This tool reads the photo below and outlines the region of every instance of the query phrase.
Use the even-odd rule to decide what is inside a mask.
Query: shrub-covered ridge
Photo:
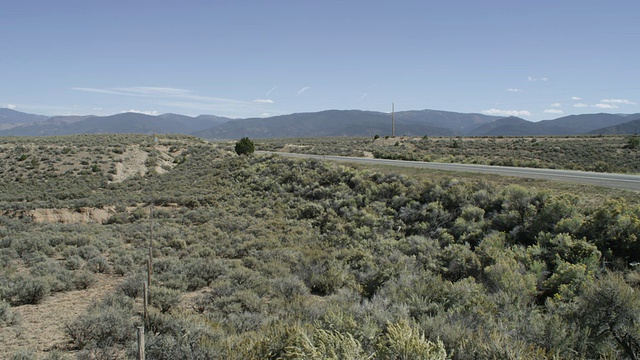
[[[155,203],[152,308],[147,324],[147,357],[156,359],[191,358],[380,358],[632,358],[638,354],[640,301],[637,291],[640,277],[634,266],[639,260],[640,206],[616,200],[588,207],[580,196],[560,195],[514,185],[498,189],[493,183],[451,179],[423,182],[397,174],[385,175],[313,160],[299,161],[267,156],[234,157],[205,145],[191,146],[185,160],[168,173],[130,179],[87,194],[85,202]],[[0,298],[12,313],[24,303],[46,300],[48,294],[91,285],[90,275],[105,272],[121,274],[123,280],[117,291],[88,309],[85,315],[66,325],[72,347],[87,354],[112,351],[134,354],[134,326],[141,323],[138,306],[129,299],[140,297],[145,268],[150,221],[146,213],[121,210],[105,224],[33,224],[29,219],[1,216],[0,241]],[[23,295],[25,281],[47,286],[44,297]],[[87,325],[101,323],[99,331]]]

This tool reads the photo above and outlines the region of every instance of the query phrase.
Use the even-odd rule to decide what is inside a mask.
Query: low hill
[[[640,133],[640,119],[635,120],[631,121],[621,124],[607,127],[594,130],[588,133],[591,134],[597,135],[600,134],[606,135],[611,134],[636,134]]]
[[[546,127],[551,126],[563,129],[571,132],[560,134],[558,135],[577,134],[584,134],[600,128],[618,125],[640,117],[636,115],[610,114],[604,113],[600,113],[596,114],[592,114],[572,115],[552,120],[548,120],[540,121],[539,124]]]
[[[396,113],[396,120],[401,123],[405,122],[410,123],[423,123],[442,128],[453,130],[455,135],[465,135],[470,131],[478,127],[493,122],[501,117],[472,113],[463,113],[434,110],[420,110],[418,111],[404,111]]]
[[[539,123],[532,122],[516,117],[506,117],[478,127],[469,132],[467,135],[472,136],[513,136],[536,135],[545,135],[562,133],[565,130],[551,126],[543,126]]]
[[[38,122],[42,121],[47,120],[47,117],[45,116],[30,114],[25,113],[6,108],[0,108],[0,129],[10,128],[19,124],[25,124]]]
[[[520,118],[514,117],[503,118],[477,127],[465,134],[469,136],[522,136],[545,135],[574,135],[585,134],[596,129],[605,127],[618,125],[629,121],[630,117],[635,117],[635,115],[628,115],[599,113],[595,114],[572,115],[552,120],[545,120],[538,122],[531,122]]]

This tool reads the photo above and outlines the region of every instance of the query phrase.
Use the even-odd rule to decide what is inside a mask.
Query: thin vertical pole
[[[150,257],[147,261],[147,284],[146,282],[147,288],[147,302],[151,301],[150,300],[150,287],[152,276],[152,266],[151,259]]]
[[[393,102],[392,103],[392,137],[395,137],[395,106]]]
[[[138,333],[138,355],[137,359],[140,360],[145,360],[145,345],[144,330],[144,326],[140,326],[139,325],[137,335]]]
[[[148,274],[147,279],[148,293],[150,293],[150,287],[152,283],[152,275],[153,243],[153,235],[154,237],[153,228],[153,212],[154,208],[153,197],[150,205],[150,215],[149,213],[150,221],[150,232],[148,248],[148,260],[147,264],[148,264],[147,268]]]
[[[143,313],[144,323],[147,324],[148,322],[148,286],[146,282],[145,281],[143,288]]]

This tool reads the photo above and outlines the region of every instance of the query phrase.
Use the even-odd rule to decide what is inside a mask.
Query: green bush
[[[255,146],[253,142],[248,137],[244,137],[235,144],[235,152],[239,155],[248,155],[252,154],[255,150]]]

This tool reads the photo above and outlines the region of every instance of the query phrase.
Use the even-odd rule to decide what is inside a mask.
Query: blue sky
[[[65,0],[0,0],[0,106],[43,115],[80,114],[107,115],[131,110],[153,114],[172,112],[187,115],[210,114],[232,117],[255,117],[334,109],[356,109],[389,112],[394,101],[396,111],[428,109],[517,116],[534,121],[581,113],[640,113],[640,34],[638,1],[545,0],[535,1],[452,0],[446,1],[265,0],[261,1]]]

